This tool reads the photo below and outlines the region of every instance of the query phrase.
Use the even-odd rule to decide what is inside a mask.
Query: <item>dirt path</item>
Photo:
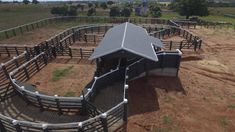
[[[162,77],[150,77],[148,83],[145,83],[144,79],[140,79],[130,83],[129,106],[129,114],[128,131],[133,132],[141,132],[146,131],[163,132],[198,132],[196,131],[205,132],[211,131],[216,132],[231,132],[235,130],[235,63],[234,59],[235,53],[235,34],[234,30],[224,30],[222,31],[210,29],[193,29],[192,32],[200,36],[203,40],[203,48],[201,52],[196,55],[193,53],[188,53],[183,56],[178,78]]]

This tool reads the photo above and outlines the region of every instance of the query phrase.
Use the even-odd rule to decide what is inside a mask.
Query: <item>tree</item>
[[[25,4],[29,4],[31,2],[28,0],[23,0],[24,5]]]
[[[64,7],[53,7],[51,10],[51,14],[56,15],[64,16],[67,15],[67,6],[62,6]]]
[[[83,10],[84,12],[84,9],[85,5],[81,4],[77,4],[77,8],[80,8],[82,12]]]
[[[191,16],[195,15],[200,16],[205,16],[209,15],[208,6],[207,1],[205,0],[176,0],[174,4],[175,8],[176,6],[176,11],[178,11],[180,15],[185,16],[186,16],[186,20],[187,19]]]
[[[99,2],[95,2],[95,8],[98,8],[99,6]]]
[[[125,8],[121,10],[121,16],[128,17],[130,17],[131,13],[131,9],[125,7]]]
[[[110,8],[110,12],[109,13],[110,17],[115,17],[120,16],[120,8],[116,6]]]
[[[94,5],[92,3],[88,3],[88,7],[90,8]]]
[[[67,15],[70,16],[76,16],[77,14],[77,7],[75,6],[69,6],[68,10],[67,11]]]
[[[34,4],[38,4],[40,2],[37,0],[32,0],[33,5]]]
[[[110,1],[107,2],[108,5],[110,5],[114,4],[114,2],[110,0]]]
[[[100,5],[100,8],[101,6],[103,10],[104,8],[104,10],[108,8],[106,3],[104,2],[103,1]]]
[[[92,16],[96,15],[96,9],[94,8],[90,8],[87,13],[87,16]]]
[[[149,8],[150,12],[153,17],[160,17],[161,15],[161,10],[159,6],[155,4],[156,5],[151,5]]]

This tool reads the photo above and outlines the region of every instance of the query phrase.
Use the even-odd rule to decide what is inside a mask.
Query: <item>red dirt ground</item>
[[[222,31],[218,29],[197,29],[192,29],[192,32],[200,36],[203,40],[203,49],[195,55],[193,52],[188,52],[183,55],[182,63],[181,64],[178,78],[166,77],[149,77],[147,84],[144,79],[140,79],[130,82],[129,95],[129,115],[127,129],[130,132],[143,132],[147,131],[158,132],[207,132],[211,131],[216,132],[231,132],[235,131],[235,75],[234,77],[235,69],[235,49],[235,34],[234,30],[223,29]]]
[[[85,60],[73,59],[62,59],[60,58],[50,63],[35,75],[28,81],[29,82],[27,83],[36,84],[38,90],[49,95],[54,95],[56,94],[60,96],[80,96],[82,91],[88,83],[92,80],[96,67],[94,64],[89,61]],[[62,69],[70,67],[71,66],[73,66],[70,71],[68,75],[64,76],[59,80],[57,81],[53,81],[52,79],[53,75],[53,71],[57,69]]]
[[[30,45],[34,45],[38,44],[42,42],[59,33],[65,29],[59,29],[51,27],[41,27],[43,28],[36,29],[32,31],[26,32],[21,35],[16,36],[5,40],[0,41],[0,44],[13,44]]]

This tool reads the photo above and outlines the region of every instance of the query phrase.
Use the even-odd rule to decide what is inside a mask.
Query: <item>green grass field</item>
[[[219,15],[223,16],[225,14],[235,14],[235,7],[210,7],[209,10],[210,14],[213,15]]]
[[[0,30],[1,30],[13,27],[27,23],[35,21],[41,19],[53,16],[50,13],[50,6],[44,5],[28,5],[10,4],[0,4]]]
[[[50,8],[53,6],[59,6],[57,5],[43,5],[41,4],[37,5],[33,5],[13,4],[0,4],[0,30],[2,30],[6,29],[34,21],[45,18],[51,17],[54,16],[50,14]],[[210,12],[212,15],[204,17],[201,17],[202,19],[211,21],[230,22],[235,24],[235,19],[233,18],[224,17],[223,14],[231,13],[235,13],[235,8],[229,7],[231,8],[220,7],[222,8],[209,8]],[[177,18],[184,18],[186,17],[181,16],[177,13],[168,13],[166,14],[162,14],[162,18],[168,19]],[[102,12],[97,12],[97,16],[107,16],[109,12],[100,11]],[[82,13],[77,13],[81,16],[86,16],[86,12],[80,12]],[[135,17],[134,13],[132,13],[131,17]],[[75,24],[71,23],[69,24],[73,25]]]

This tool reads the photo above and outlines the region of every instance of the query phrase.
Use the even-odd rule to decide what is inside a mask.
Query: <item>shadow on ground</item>
[[[129,111],[128,115],[130,116],[138,114],[141,114],[149,112],[157,111],[160,109],[158,100],[157,89],[165,90],[167,92],[182,92],[185,96],[186,94],[186,93],[181,83],[180,78],[176,77],[170,77],[154,76],[150,76],[147,80],[145,77],[134,80],[129,82],[129,91],[128,95],[129,95],[128,101],[129,101],[128,105]]]

